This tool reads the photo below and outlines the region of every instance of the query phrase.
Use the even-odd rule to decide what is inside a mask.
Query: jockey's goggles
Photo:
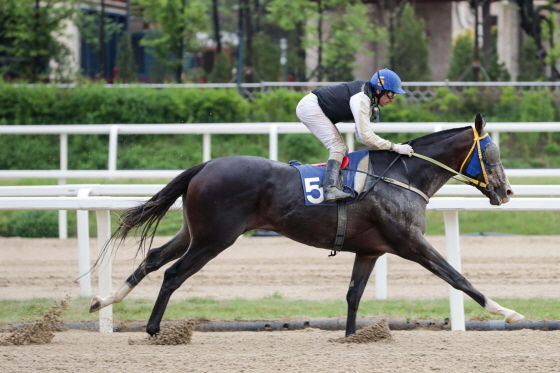
[[[389,99],[394,99],[396,97],[396,93],[392,91],[386,91],[386,94]]]

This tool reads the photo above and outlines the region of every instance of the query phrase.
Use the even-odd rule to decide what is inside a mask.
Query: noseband
[[[465,184],[479,186],[489,191],[494,189],[490,182],[486,171],[496,166],[499,162],[499,153],[496,146],[492,141],[487,132],[484,136],[479,136],[476,127],[472,126],[474,139],[473,145],[462,164],[459,173],[446,165],[429,157],[416,153],[412,153],[413,156],[423,159],[439,166],[451,172],[456,174],[453,178]],[[484,178],[484,182],[475,179],[473,178],[482,173]],[[463,170],[469,158],[471,158],[464,175]],[[485,156],[487,152],[489,156]]]

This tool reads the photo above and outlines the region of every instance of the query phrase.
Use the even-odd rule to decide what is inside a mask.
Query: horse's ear
[[[486,124],[485,117],[479,113],[478,113],[475,120],[475,127],[478,133],[481,134]]]

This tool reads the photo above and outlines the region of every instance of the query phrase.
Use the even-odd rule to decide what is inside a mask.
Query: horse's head
[[[500,205],[509,201],[511,196],[514,194],[501,162],[498,148],[496,144],[492,142],[490,136],[483,131],[486,124],[485,117],[478,113],[473,128],[473,146],[461,166],[460,172],[480,182],[480,184],[474,184],[474,186],[490,199],[491,205]]]

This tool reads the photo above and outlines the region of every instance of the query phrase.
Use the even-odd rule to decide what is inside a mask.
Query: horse
[[[235,242],[243,233],[257,229],[269,230],[306,245],[324,249],[332,249],[338,226],[338,206],[306,206],[302,197],[302,183],[297,169],[287,164],[254,156],[231,156],[212,160],[185,170],[146,202],[123,212],[118,226],[108,243],[118,239],[124,240],[133,229],[139,233],[139,248],[151,245],[158,224],[177,199],[182,196],[184,223],[176,235],[160,247],[150,249],[140,264],[119,288],[105,297],[96,296],[91,300],[90,313],[110,305],[122,301],[145,276],[173,260],[177,261],[165,271],[163,282],[146,328],[147,333],[153,336],[160,332],[160,324],[169,300],[174,291],[215,257]],[[484,131],[485,118],[478,113],[473,126],[445,130],[410,140],[417,157],[403,157],[390,151],[376,150],[369,151],[371,178],[381,179],[376,173],[408,185],[408,189],[391,183],[377,182],[363,198],[347,205],[347,221],[343,251],[356,253],[347,296],[347,310],[346,337],[356,333],[356,318],[361,297],[377,260],[381,255],[388,253],[416,262],[455,288],[467,294],[491,314],[503,316],[508,324],[524,319],[519,313],[503,307],[478,291],[438,253],[425,237],[427,201],[421,194],[430,198],[455,174],[461,174],[496,206],[510,201],[513,191],[499,159],[499,152]],[[479,175],[466,176],[460,172],[466,164],[475,165],[481,171]],[[494,146],[484,153],[481,148],[481,139],[485,138]]]

